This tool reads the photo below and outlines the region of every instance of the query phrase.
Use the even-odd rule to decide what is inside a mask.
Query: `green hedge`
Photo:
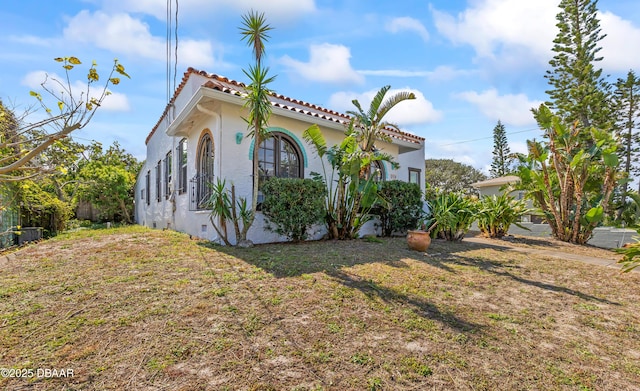
[[[403,233],[410,229],[415,229],[422,214],[423,202],[421,189],[417,184],[396,180],[383,182],[380,184],[379,195],[385,201],[387,205],[381,205],[377,207],[374,213],[378,215],[381,223],[383,236],[391,236],[394,232]]]
[[[322,223],[325,217],[324,202],[325,190],[322,183],[309,179],[285,178],[271,178],[263,184],[261,189],[264,195],[262,206],[262,212],[269,219],[267,228],[294,241],[299,241],[307,238],[307,230],[314,224]]]

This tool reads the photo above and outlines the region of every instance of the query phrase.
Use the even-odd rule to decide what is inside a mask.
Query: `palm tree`
[[[254,138],[253,161],[253,185],[251,214],[247,224],[243,227],[240,238],[236,238],[238,242],[242,241],[246,243],[246,235],[255,218],[259,186],[259,175],[258,158],[259,146],[267,135],[266,130],[272,109],[269,97],[272,93],[266,86],[276,78],[268,76],[269,68],[262,67],[262,58],[265,52],[264,44],[269,38],[268,32],[273,29],[266,22],[264,14],[252,10],[242,17],[242,26],[240,30],[243,39],[252,49],[256,63],[243,71],[251,81],[246,88],[247,94],[244,107],[249,108],[249,116],[244,120],[248,123],[249,136]]]
[[[385,101],[385,96],[391,87],[388,85],[382,87],[374,97],[370,104],[368,111],[364,111],[360,103],[357,99],[352,100],[353,105],[357,108],[357,111],[347,111],[347,114],[351,116],[348,133],[354,136],[360,147],[361,158],[363,159],[364,165],[361,170],[361,176],[368,177],[370,170],[370,165],[377,160],[386,160],[390,161],[390,156],[379,151],[375,145],[378,140],[391,142],[390,136],[384,129],[400,130],[398,126],[383,119],[388,113],[388,112],[398,104],[406,100],[411,100],[416,98],[414,93],[405,91],[399,92],[389,97]]]

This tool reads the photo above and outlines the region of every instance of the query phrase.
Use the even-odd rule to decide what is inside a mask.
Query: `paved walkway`
[[[478,236],[473,236],[471,237],[465,237],[462,241],[467,242],[499,247],[514,251],[523,253],[534,254],[555,258],[566,260],[571,260],[583,262],[589,264],[603,266],[613,268],[620,270],[622,266],[615,260],[570,253],[557,251],[558,250],[549,250],[534,248],[515,246],[506,241],[497,242],[496,240],[485,238]],[[633,272],[640,272],[640,268],[635,268]]]

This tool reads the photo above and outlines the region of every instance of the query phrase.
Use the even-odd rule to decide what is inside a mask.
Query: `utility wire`
[[[176,87],[177,68],[178,56],[178,0],[175,0],[175,48],[174,53],[175,59],[174,64],[173,85],[173,91],[175,91]]]
[[[473,139],[459,141],[445,144],[438,144],[435,146],[441,147],[460,144],[478,141],[489,139],[493,138],[493,136],[486,136],[488,137],[484,137]],[[542,130],[538,128],[531,128],[533,129],[529,129],[518,131],[508,132],[505,134],[515,134],[529,132],[538,130]]]

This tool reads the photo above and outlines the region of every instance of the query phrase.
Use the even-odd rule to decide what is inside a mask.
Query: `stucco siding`
[[[210,210],[195,210],[190,200],[191,185],[190,180],[196,176],[198,144],[204,131],[210,133],[213,145],[214,177],[226,180],[228,186],[234,183],[237,197],[245,197],[250,203],[252,192],[252,151],[254,147],[252,138],[248,138],[247,123],[242,119],[247,117],[248,113],[237,96],[222,92],[203,92],[202,86],[209,78],[194,73],[185,83],[162,119],[154,129],[147,141],[147,156],[136,185],[136,204],[135,211],[136,221],[140,224],[159,229],[174,229],[196,237],[214,241],[220,241],[209,219]],[[303,176],[310,179],[312,172],[322,173],[323,166],[312,145],[305,142],[302,136],[305,129],[315,123],[319,125],[329,146],[338,144],[344,139],[344,129],[336,123],[303,115],[292,114],[287,109],[275,108],[269,123],[271,131],[278,131],[287,134],[299,147],[303,161]],[[378,148],[395,157],[400,165],[399,169],[393,170],[389,164],[385,164],[385,180],[398,179],[408,181],[408,167],[421,168],[420,185],[424,188],[424,143],[408,149],[393,143],[379,143]],[[267,230],[264,216],[259,211],[247,237],[255,243],[277,242],[287,239]],[[185,192],[177,192],[179,164],[176,150],[183,137],[187,143],[187,187]],[[164,160],[171,151],[171,195],[167,198],[164,192]],[[318,239],[327,233],[324,225],[318,225],[309,232],[310,239]],[[156,182],[157,178],[156,165],[161,161],[161,198],[157,199]],[[375,225],[371,222],[361,233],[375,233]],[[230,224],[227,229],[234,244],[233,228]],[[150,174],[150,187],[146,188],[146,173]],[[145,192],[149,194],[149,205],[143,196]],[[330,170],[329,164],[325,161],[325,169]]]

